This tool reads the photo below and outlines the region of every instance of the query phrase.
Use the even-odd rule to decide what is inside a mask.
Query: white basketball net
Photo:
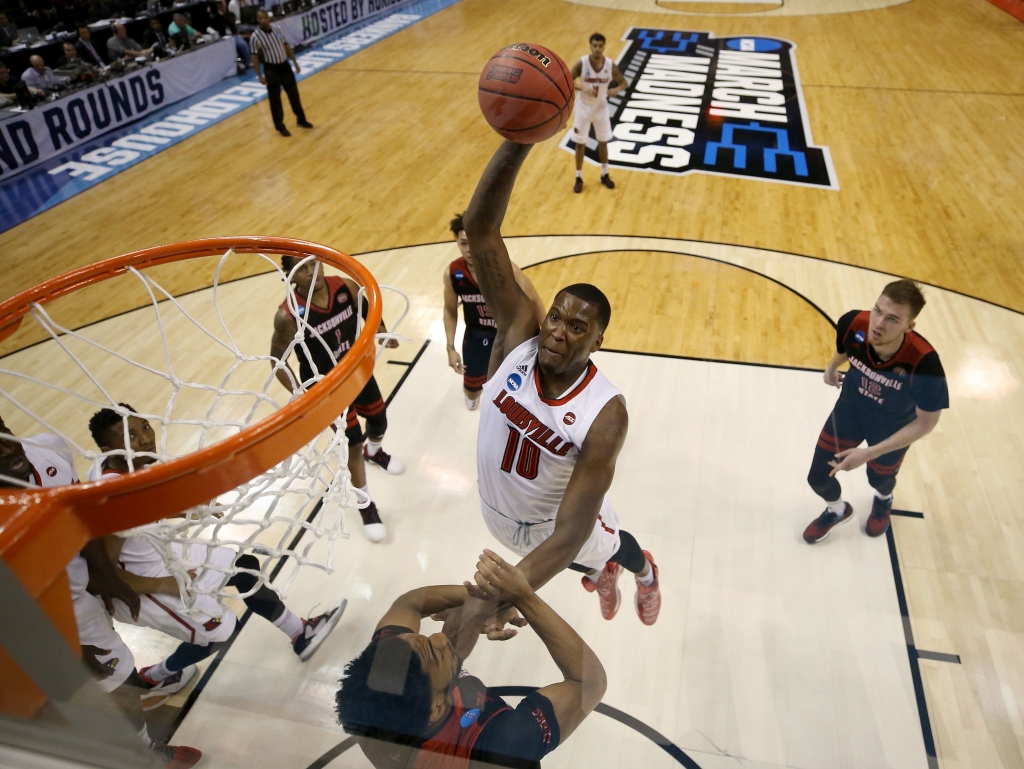
[[[121,456],[131,469],[142,459],[171,460],[234,435],[279,409],[287,391],[274,385],[275,375],[297,346],[306,348],[305,330],[321,341],[297,312],[297,332],[282,360],[253,351],[269,349],[272,318],[283,292],[291,309],[299,304],[290,280],[275,260],[263,254],[245,256],[265,260],[278,274],[221,284],[221,273],[228,260],[244,258],[230,250],[218,260],[212,288],[176,298],[150,276],[134,268],[128,270],[148,294],[151,306],[77,331],[60,326],[42,305],[31,305],[30,317],[46,331],[50,341],[0,360],[0,415],[29,453],[36,449],[53,450],[53,439],[37,437],[48,433],[62,438],[81,475],[99,476],[105,459]],[[230,576],[243,571],[257,578],[256,586],[240,596],[249,596],[265,583],[284,597],[302,566],[332,572],[335,540],[346,537],[343,509],[365,508],[370,498],[351,486],[343,414],[333,424],[281,464],[215,500],[184,511],[183,517],[163,520],[121,533],[122,537],[140,537],[151,544],[178,583],[185,606],[194,613],[213,613],[224,597],[240,595],[225,587]],[[102,453],[87,430],[90,415],[106,407],[120,415],[126,449]],[[129,415],[149,420],[157,436],[154,452],[135,452],[128,446]],[[235,567],[234,556],[247,552],[261,555],[259,571]],[[327,373],[319,372],[308,382],[293,382],[294,399]],[[18,479],[0,475],[7,485],[32,486]],[[295,264],[293,272],[313,256]]]

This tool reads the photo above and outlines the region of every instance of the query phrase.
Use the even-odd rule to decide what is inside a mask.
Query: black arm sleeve
[[[836,342],[837,354],[846,354],[844,342],[845,338],[854,319],[861,312],[858,310],[851,310],[840,318],[836,325]]]
[[[558,725],[551,702],[541,694],[533,692],[522,700],[516,708],[497,715],[487,724],[474,747],[473,757],[486,761],[489,755],[495,760],[512,758],[522,762],[532,762],[539,761],[558,746],[560,737]]]
[[[911,383],[915,405],[923,411],[932,412],[949,408],[949,400],[946,376],[937,353],[933,351],[923,356],[913,371]]]

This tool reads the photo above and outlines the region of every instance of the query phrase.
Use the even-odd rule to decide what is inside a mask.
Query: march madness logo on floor
[[[700,172],[838,189],[828,147],[813,146],[794,56],[795,45],[787,40],[763,37],[713,37],[711,33],[631,27],[623,39],[630,43],[617,62],[630,84],[626,92],[608,102],[614,138],[609,144],[609,163],[615,167],[675,174]],[[591,160],[598,162],[596,141],[591,136],[586,153]],[[562,141],[562,147],[575,151],[571,130]]]

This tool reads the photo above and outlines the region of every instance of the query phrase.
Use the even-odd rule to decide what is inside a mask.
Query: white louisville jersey
[[[582,57],[581,87],[578,91],[581,100],[584,104],[595,105],[606,101],[608,97],[608,90],[612,77],[613,61],[608,57],[604,56],[603,67],[599,70],[595,70],[591,63],[589,55]]]
[[[621,395],[591,361],[580,379],[559,398],[550,400],[542,395],[537,369],[538,336],[514,348],[483,388],[477,451],[479,493],[484,504],[504,517],[520,523],[535,524],[553,520],[573,471],[582,445],[593,422],[610,399]]]
[[[237,552],[226,546],[213,547],[197,543],[186,545],[172,541],[170,548],[176,560],[187,563],[189,569],[197,569],[202,571],[195,584],[201,589],[220,590],[229,577],[222,571],[202,568],[207,565],[214,565],[226,569],[232,568]],[[162,578],[172,576],[161,554],[149,540],[142,536],[120,536],[124,539],[118,559],[118,566],[135,575],[148,578]],[[225,611],[214,596],[203,594],[196,597],[192,613],[197,616],[219,617]],[[120,472],[108,469],[101,471],[94,466],[90,468],[88,475],[90,482],[104,476],[119,476]],[[176,608],[180,603],[180,598],[173,596]],[[181,608],[180,613],[184,614],[185,610]]]

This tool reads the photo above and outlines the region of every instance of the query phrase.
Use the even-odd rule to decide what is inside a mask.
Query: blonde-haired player
[[[627,88],[628,83],[616,64],[604,55],[606,39],[601,33],[594,33],[589,39],[590,53],[573,66],[571,73],[576,81],[577,97],[574,109],[572,136],[575,146],[576,177],[573,192],[578,193],[583,191],[582,166],[591,125],[593,125],[598,143],[598,154],[602,166],[600,182],[608,188],[614,190],[615,184],[609,177],[607,144],[613,137],[607,100]]]

